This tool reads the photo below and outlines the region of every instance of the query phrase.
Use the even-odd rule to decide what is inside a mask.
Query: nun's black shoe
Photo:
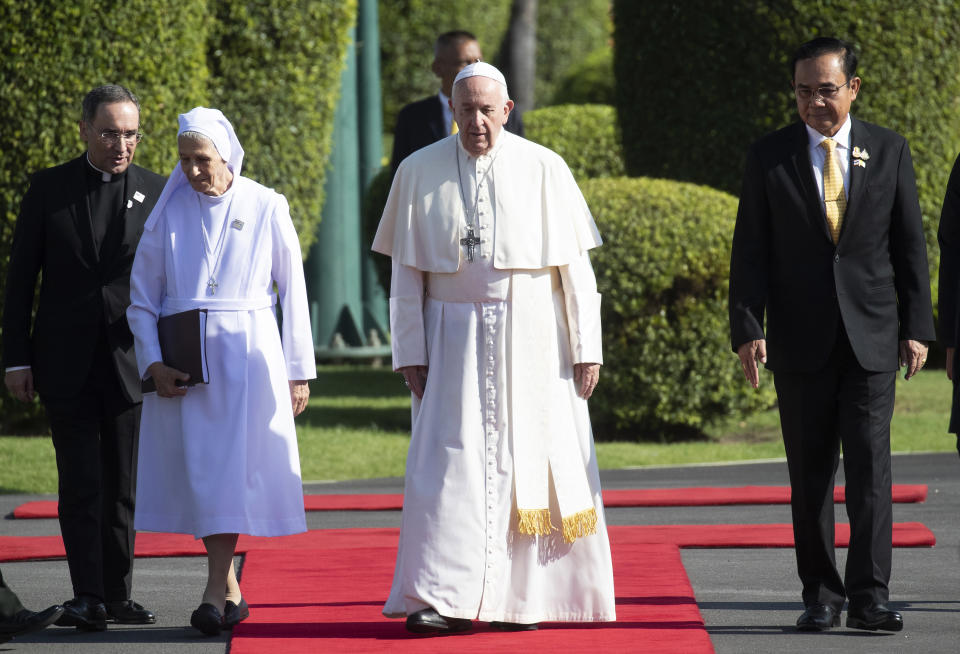
[[[192,626],[205,635],[210,636],[214,636],[219,635],[223,625],[223,617],[218,609],[210,603],[203,603],[192,613],[190,622]]]
[[[223,622],[224,629],[231,629],[237,624],[246,619],[250,614],[248,605],[245,599],[241,598],[239,604],[237,604],[229,600],[226,601]]]

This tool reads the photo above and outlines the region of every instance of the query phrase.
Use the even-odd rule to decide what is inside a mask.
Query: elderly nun
[[[215,635],[250,615],[232,566],[238,535],[279,536],[303,532],[306,527],[294,417],[304,410],[309,394],[307,380],[317,376],[300,248],[285,196],[240,175],[244,152],[229,121],[216,109],[199,107],[179,116],[178,147],[180,159],[146,223],[131,273],[131,303],[126,314],[134,336],[139,372],[144,379],[152,378],[158,392],[145,396],[141,423],[135,529],[190,534],[203,540],[208,556],[208,578],[200,604],[191,617],[191,625],[206,635]],[[205,346],[209,383],[184,387],[188,374],[163,364],[156,325],[160,317],[197,308],[206,309]],[[280,303],[283,327],[279,329],[274,305]]]

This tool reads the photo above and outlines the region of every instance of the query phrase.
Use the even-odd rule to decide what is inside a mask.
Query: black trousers
[[[887,601],[892,555],[892,524],[890,426],[894,405],[896,372],[869,372],[858,364],[845,332],[841,329],[833,352],[825,368],[814,373],[774,372],[792,493],[791,503],[798,570],[803,587],[802,597],[806,606],[819,602],[840,610],[846,597],[854,608]],[[851,531],[845,574],[842,581],[835,563],[833,486],[842,445],[846,484],[846,505]]]
[[[124,600],[130,598],[134,551],[134,517],[138,444],[141,403],[129,403],[122,391],[105,343],[101,341],[93,371],[77,396],[66,398],[42,397],[51,427],[59,477],[59,520],[75,596],[90,595],[105,601]]]

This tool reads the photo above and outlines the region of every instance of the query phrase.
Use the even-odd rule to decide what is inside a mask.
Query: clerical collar
[[[89,153],[86,153],[85,158],[88,165],[92,170],[100,174],[100,181],[105,182],[110,182],[122,178],[126,171],[115,175],[111,173],[101,170],[92,163],[89,157]]]

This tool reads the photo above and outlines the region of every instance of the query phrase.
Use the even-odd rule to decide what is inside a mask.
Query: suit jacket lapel
[[[77,198],[76,202],[70,205],[70,210],[82,249],[81,256],[87,260],[91,267],[95,267],[99,261],[98,249],[95,244],[93,229],[92,218],[87,200],[87,188],[85,176],[87,172],[85,166],[85,154],[74,160],[65,181],[66,186],[65,193],[70,197]]]
[[[840,235],[841,240],[849,223],[856,218],[856,210],[862,201],[870,168],[868,162],[864,161],[864,166],[855,165],[852,157],[848,163],[850,188],[848,194],[848,200]],[[863,124],[851,117],[851,123],[850,143],[851,151],[855,146],[870,153],[873,148],[869,132]]]
[[[111,225],[110,231],[120,230],[120,238],[105,239],[105,243],[109,242],[111,246],[108,252],[106,248],[100,253],[104,261],[113,261],[119,256],[125,256],[129,250],[135,249],[143,228],[147,215],[143,204],[149,199],[147,189],[143,187],[143,181],[137,168],[132,165],[127,170],[124,189],[123,202],[119,215],[115,217],[114,222],[119,224]]]
[[[800,120],[797,124],[797,135],[792,157],[796,177],[801,194],[807,204],[807,210],[806,215],[817,222],[825,237],[833,242],[826,221],[825,208],[813,172],[809,149],[809,137],[804,123]]]

